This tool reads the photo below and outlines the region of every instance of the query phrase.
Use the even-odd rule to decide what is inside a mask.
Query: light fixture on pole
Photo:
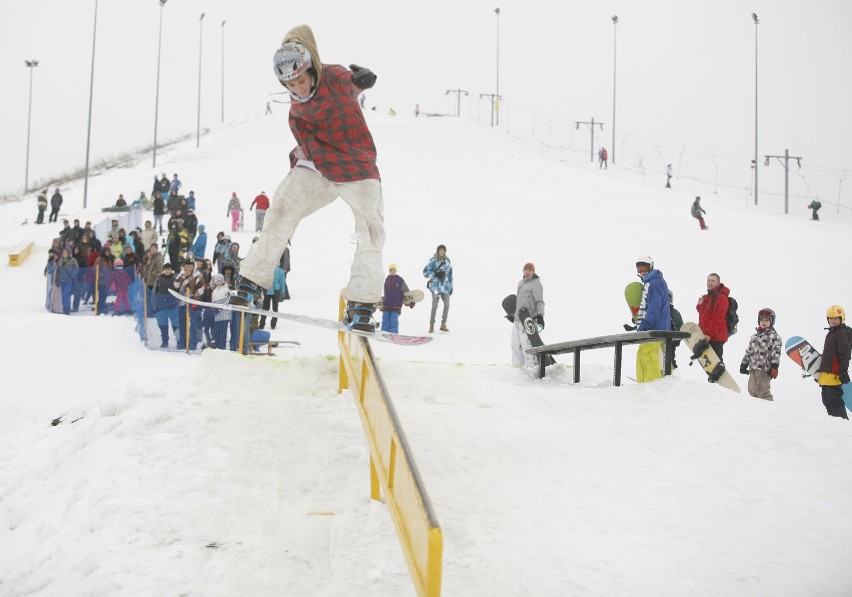
[[[203,20],[205,16],[205,13],[201,13],[199,21],[199,60],[198,83],[197,122],[196,147],[198,148],[200,144],[200,120],[201,98],[202,63],[202,52],[203,30]]]
[[[615,154],[614,150],[615,146],[615,138],[616,130],[615,126],[616,120],[616,68],[617,46],[617,30],[618,18],[616,14],[611,17],[614,27],[614,41],[613,64],[613,106],[612,129],[612,143],[609,154],[610,161],[615,165]]]
[[[93,30],[92,61],[90,77],[90,92],[88,112],[87,136],[85,165],[84,182],[83,209],[87,208],[87,197],[89,174],[90,152],[91,129],[92,117],[93,93],[93,86],[94,74],[97,20],[98,0],[95,0],[94,23]]]
[[[224,122],[224,107],[225,85],[225,25],[226,21],[224,19],[221,24],[221,31],[222,35],[221,50],[222,55],[221,66],[221,122]]]
[[[758,28],[759,20],[756,14],[752,12],[752,16],[755,26],[755,131],[754,154],[754,204],[758,204],[758,120]]]
[[[28,184],[29,155],[30,151],[31,110],[32,100],[33,74],[34,68],[38,66],[38,60],[25,60],[25,64],[30,70],[29,98],[28,103],[27,139],[26,154],[25,181],[24,190],[25,194],[29,189]]]
[[[499,65],[499,49],[500,51],[499,34],[500,30],[499,25],[500,9],[499,7],[494,10],[497,20],[497,34],[496,38],[497,42],[496,53],[496,87],[494,109],[496,113],[495,118],[496,123],[499,127],[499,111],[500,103],[499,80],[499,74],[500,70]]]
[[[153,167],[156,168],[157,142],[158,120],[159,91],[160,79],[161,50],[162,34],[163,8],[167,0],[158,0],[161,8],[160,14],[159,25],[158,50],[157,69],[155,100],[154,140],[153,145]]]

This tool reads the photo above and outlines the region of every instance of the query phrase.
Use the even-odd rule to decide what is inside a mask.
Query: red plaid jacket
[[[314,96],[308,102],[291,104],[289,115],[290,128],[305,157],[313,161],[320,173],[329,180],[335,182],[348,182],[369,179],[381,179],[376,164],[376,148],[357,99],[361,90],[352,84],[350,71],[341,65],[324,65],[320,82]],[[296,165],[295,148],[290,154],[291,167]]]

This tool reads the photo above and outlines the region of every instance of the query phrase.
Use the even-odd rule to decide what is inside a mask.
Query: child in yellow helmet
[[[845,310],[840,305],[833,305],[827,309],[826,316],[828,325],[817,382],[821,387],[823,403],[829,415],[849,419],[844,405],[842,385],[850,382],[848,370],[850,359],[850,349],[852,337],[852,331],[845,325]]]

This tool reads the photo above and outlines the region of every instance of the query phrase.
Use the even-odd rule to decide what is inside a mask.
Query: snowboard
[[[539,334],[537,324],[530,313],[527,308],[522,308],[518,314],[524,329],[528,336],[530,343],[534,348],[545,345]],[[506,314],[506,318],[513,321],[515,311],[517,304],[517,296],[513,294],[503,298],[502,305]],[[555,364],[556,362],[552,355],[546,355],[546,361],[545,366],[549,366]]]
[[[404,293],[403,296],[403,304],[406,306],[412,306],[417,303],[423,300],[424,296],[423,291],[419,290],[411,290]]]
[[[641,282],[632,282],[625,287],[624,296],[631,313],[633,324],[636,325],[644,286]]]
[[[738,393],[742,392],[735,380],[726,369],[724,363],[719,359],[712,347],[708,347],[697,356],[690,357],[690,365],[697,361],[708,375],[708,381],[714,383]],[[693,322],[685,322],[680,331],[690,333],[690,337],[683,340],[689,348],[694,353],[695,346],[702,340],[704,335],[699,326]]]
[[[169,292],[176,298],[185,303],[205,307],[216,308],[279,319],[347,333],[382,342],[403,346],[421,345],[431,342],[432,337],[426,336],[411,336],[391,333],[377,330],[373,332],[351,329],[341,322],[329,319],[298,315],[237,305],[213,303],[195,300],[180,294],[170,288]]]
[[[799,336],[793,336],[788,339],[785,344],[785,351],[790,358],[803,369],[803,377],[810,377],[817,378],[822,358],[821,354],[806,340]],[[842,385],[843,393],[842,397],[847,409],[852,413],[852,383],[848,383]]]

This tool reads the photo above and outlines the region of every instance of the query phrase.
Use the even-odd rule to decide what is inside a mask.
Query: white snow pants
[[[375,303],[381,298],[384,280],[382,253],[385,236],[383,221],[383,200],[380,182],[375,179],[338,183],[329,181],[316,171],[305,167],[296,167],[291,170],[277,188],[270,206],[266,213],[262,233],[240,265],[240,274],[267,289],[272,288],[275,268],[301,220],[340,197],[350,206],[354,216],[357,246],[348,284],[343,297],[348,301]]]
[[[525,352],[527,349],[532,348],[532,346],[520,320],[516,319],[513,324],[511,340],[512,360],[512,365],[522,365],[525,367],[537,367],[537,362],[536,357]]]

